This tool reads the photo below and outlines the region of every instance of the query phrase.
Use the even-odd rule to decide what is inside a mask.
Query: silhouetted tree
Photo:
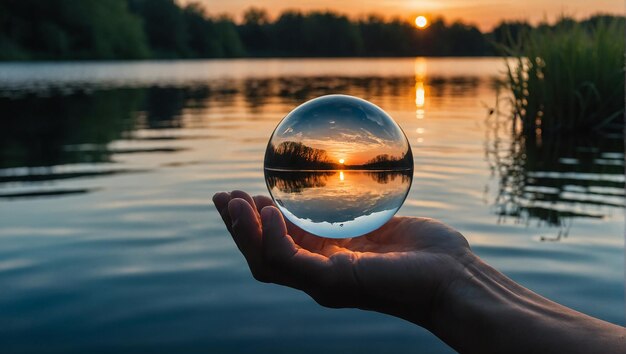
[[[420,47],[418,46],[416,29],[409,23],[405,21],[395,20],[388,22],[378,15],[373,14],[358,22],[358,24],[363,43],[363,54],[369,56],[393,56],[397,55],[408,56],[415,55],[420,52]]]
[[[413,161],[412,154],[409,150],[399,157],[395,157],[388,154],[380,154],[369,160],[365,164],[357,166],[351,166],[351,168],[360,167],[364,169],[377,169],[400,170],[407,170],[413,168]]]
[[[45,1],[29,0],[3,0],[0,4],[0,59],[114,59],[123,58],[130,59],[147,57],[149,53],[140,19],[128,11],[128,4],[126,0],[110,0],[106,1],[92,0],[73,1],[69,0],[49,0]]]
[[[276,22],[264,25],[265,30],[257,29],[271,34],[272,52],[285,56],[355,56],[362,53],[363,40],[358,27],[345,16],[330,12],[312,12],[305,15],[298,11],[290,10],[280,15]]]
[[[492,40],[499,44],[503,44],[507,46],[512,46],[519,42],[523,35],[532,28],[527,22],[517,21],[510,22],[504,22],[500,23],[497,27],[495,27],[491,34]]]
[[[211,19],[207,18],[203,7],[197,3],[191,3],[183,9],[183,16],[187,34],[188,47],[194,57],[220,57],[224,56],[224,52],[220,42],[216,35],[215,25]]]
[[[447,52],[443,55],[452,55],[477,56],[484,55],[487,49],[487,44],[483,35],[476,27],[462,23],[457,21],[447,28],[445,35],[442,39],[449,46]]]
[[[270,35],[269,17],[266,11],[262,9],[252,7],[244,13],[244,22],[238,29],[242,42],[248,52],[252,55],[257,55],[261,56],[269,54],[271,49],[271,33]]]
[[[278,146],[271,145],[266,153],[265,160],[265,168],[293,169],[332,169],[336,165],[330,161],[325,150],[313,148],[298,142],[291,141],[281,142]]]
[[[448,24],[441,18],[435,18],[427,28],[418,31],[411,22],[398,19],[387,20],[377,15],[370,15],[354,21],[343,15],[328,11],[316,11],[305,13],[295,10],[285,11],[272,21],[262,8],[250,8],[245,12],[243,22],[237,26],[232,18],[226,16],[210,17],[198,2],[180,5],[174,0],[1,0],[0,5],[0,60],[41,59],[118,59],[155,58],[226,58],[247,56],[260,57],[275,56],[298,57],[395,56],[471,56],[496,54],[494,43],[507,43],[509,35],[514,39],[522,32],[532,28],[525,22],[504,22],[491,33],[484,35],[474,26],[459,22]],[[598,15],[583,21],[584,25],[591,28],[601,22],[616,18],[609,15]],[[541,29],[572,26],[576,20],[564,18],[554,25],[542,24],[535,27]]]
[[[236,26],[231,18],[226,16],[220,16],[215,22],[215,34],[221,47],[223,57],[240,57],[246,55],[246,51],[240,39]]]
[[[129,0],[131,6],[131,10],[140,16],[143,20],[145,32],[150,46],[157,56],[162,57],[184,57],[188,55],[189,49],[187,42],[187,35],[185,25],[185,20],[182,9],[176,4],[174,0]]]

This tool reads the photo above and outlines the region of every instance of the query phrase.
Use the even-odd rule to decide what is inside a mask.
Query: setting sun
[[[339,159],[339,163],[342,164],[344,164],[345,160],[343,159]]]
[[[427,18],[425,16],[421,16],[421,15],[416,17],[415,22],[416,26],[421,29],[425,28],[427,26],[428,22]]]

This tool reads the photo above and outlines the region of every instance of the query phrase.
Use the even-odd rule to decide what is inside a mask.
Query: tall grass
[[[543,26],[532,29],[509,41],[512,45],[501,47],[507,57],[508,69],[507,85],[513,96],[513,105],[515,118],[521,120],[524,131],[538,134],[591,129],[599,130],[611,127],[623,126],[622,117],[624,110],[624,65],[625,31],[623,18],[600,21],[594,24],[584,24],[563,20],[553,27]]]

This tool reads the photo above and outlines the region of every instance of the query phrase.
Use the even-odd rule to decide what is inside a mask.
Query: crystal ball
[[[413,173],[413,157],[409,142],[401,129],[391,117],[379,107],[363,99],[346,95],[327,95],[310,100],[291,111],[278,125],[272,134],[265,153],[264,166],[265,180],[271,197],[286,219],[309,233],[328,238],[349,238],[363,235],[381,227],[396,213],[403,203],[410,189]]]

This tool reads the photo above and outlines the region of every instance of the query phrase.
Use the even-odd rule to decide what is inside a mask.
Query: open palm
[[[460,260],[470,253],[468,243],[460,233],[442,223],[432,219],[409,217],[395,217],[379,229],[363,236],[347,239],[331,239],[315,236],[284,220],[270,198],[262,196],[251,197],[244,192],[234,191],[230,193],[217,193],[213,200],[224,222],[247,261],[255,278],[264,282],[272,282],[303,290],[319,303],[329,307],[354,307],[388,313],[423,325],[431,320],[431,315],[445,296],[445,292],[462,269]],[[410,309],[401,304],[412,304]]]

